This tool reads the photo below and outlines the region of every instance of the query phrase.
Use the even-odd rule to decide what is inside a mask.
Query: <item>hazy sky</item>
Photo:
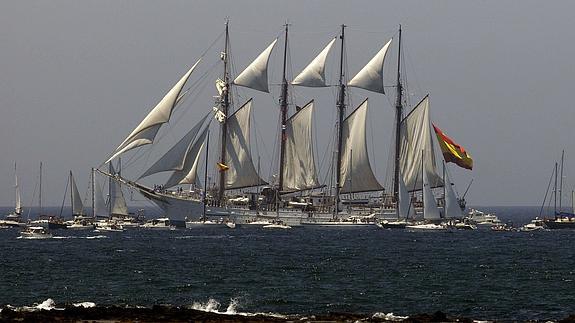
[[[575,148],[573,142],[575,112],[571,97],[575,88],[574,2],[570,1],[292,1],[13,1],[0,2],[0,159],[0,205],[13,205],[13,164],[16,160],[25,205],[34,205],[33,195],[40,161],[44,162],[44,200],[46,205],[61,205],[69,169],[75,173],[80,191],[87,191],[90,167],[99,166],[176,81],[203,54],[202,66],[192,79],[207,84],[197,98],[188,100],[176,113],[162,140],[175,143],[197,119],[211,108],[215,91],[212,81],[222,69],[216,65],[225,18],[229,17],[234,68],[237,73],[276,37],[281,35],[284,22],[290,22],[290,71],[295,75],[337,33],[342,22],[347,25],[347,78],[353,76],[389,38],[394,37],[399,23],[403,26],[408,87],[411,102],[416,103],[425,93],[430,93],[432,120],[474,157],[475,168],[472,172],[449,165],[453,179],[461,192],[472,177],[474,183],[467,197],[470,205],[540,205],[555,160],[566,150],[565,178],[566,190],[570,191],[575,183]],[[388,97],[354,88],[350,97],[351,109],[369,96],[370,102],[369,136],[374,151],[371,158],[378,177],[384,180],[393,120],[394,89],[388,88]],[[262,95],[250,90],[241,90],[241,100],[254,96],[254,113],[258,151],[262,161],[262,174],[267,175],[277,128],[277,86],[272,86],[272,95]],[[292,99],[301,106],[314,97],[318,106],[315,112],[319,166],[333,131],[335,92],[330,88],[314,90],[295,89]],[[277,46],[270,61],[270,83],[279,84],[282,46]],[[331,54],[327,74],[333,85],[337,76],[336,54]],[[386,86],[393,85],[395,62],[388,60]],[[146,159],[132,170],[126,166],[125,175],[134,177],[142,173]],[[148,166],[165,146],[146,156]],[[390,58],[398,50],[394,42]]]

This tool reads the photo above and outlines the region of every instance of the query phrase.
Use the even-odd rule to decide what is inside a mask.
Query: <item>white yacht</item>
[[[25,228],[26,229],[21,232],[21,238],[28,239],[44,239],[51,238],[52,234],[45,228],[40,226],[30,226]]]
[[[545,224],[543,220],[537,217],[530,222],[530,223],[523,225],[520,229],[520,231],[524,232],[528,232],[541,230],[545,229]]]
[[[474,224],[478,226],[485,226],[490,227],[494,225],[500,225],[501,223],[500,219],[495,215],[490,213],[486,213],[476,209],[471,209],[466,219],[470,223]]]

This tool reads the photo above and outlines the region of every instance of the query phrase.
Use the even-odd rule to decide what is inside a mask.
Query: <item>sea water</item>
[[[268,230],[253,226],[239,226],[235,229],[210,226],[191,230],[148,230],[138,229],[101,234],[89,231],[53,230],[54,238],[42,240],[18,239],[18,229],[0,229],[0,305],[27,306],[50,299],[58,304],[92,302],[98,305],[150,306],[157,304],[169,304],[225,313],[274,313],[278,315],[346,312],[372,314],[391,313],[402,315],[439,311],[479,319],[559,319],[575,313],[575,231],[495,232],[488,230],[445,232],[415,232],[381,229],[374,226],[353,228],[296,227],[291,230]],[[502,220],[522,224],[538,215],[538,207],[478,208],[495,212]]]

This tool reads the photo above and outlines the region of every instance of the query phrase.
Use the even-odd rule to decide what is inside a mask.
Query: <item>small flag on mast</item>
[[[437,127],[433,123],[433,127],[435,132],[444,158],[446,162],[450,162],[454,163],[463,168],[467,169],[472,170],[473,166],[473,160],[464,148],[456,143],[450,138],[446,135]]]

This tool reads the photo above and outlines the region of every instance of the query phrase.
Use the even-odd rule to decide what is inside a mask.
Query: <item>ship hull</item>
[[[564,220],[560,221],[554,220],[545,220],[544,225],[549,229],[575,229],[575,220]]]

